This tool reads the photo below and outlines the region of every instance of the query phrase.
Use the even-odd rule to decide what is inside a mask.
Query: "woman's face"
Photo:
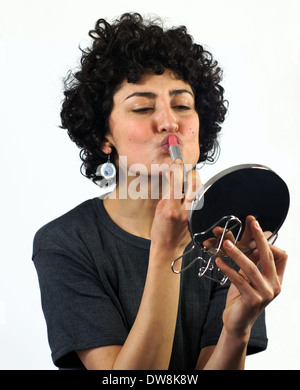
[[[199,118],[195,108],[194,95],[189,84],[176,78],[172,72],[166,71],[163,75],[145,74],[139,82],[135,84],[124,81],[115,94],[113,100],[113,107],[110,117],[109,126],[110,130],[107,136],[107,140],[117,150],[116,163],[121,156],[126,156],[128,169],[133,164],[144,164],[150,175],[153,164],[171,164],[171,159],[168,150],[168,137],[172,134],[176,135],[181,151],[184,163],[195,166],[199,158]]]

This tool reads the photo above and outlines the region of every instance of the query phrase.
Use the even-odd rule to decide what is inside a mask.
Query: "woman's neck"
[[[132,199],[113,199],[107,196],[103,201],[104,206],[111,219],[120,227],[124,230],[134,235],[148,239],[150,239],[153,219],[155,214],[156,206],[159,200],[139,199],[134,200]]]
[[[157,204],[162,197],[166,190],[166,187],[162,192],[161,180],[159,180],[154,184],[153,178],[148,178],[148,185],[146,185],[146,179],[140,178],[137,183],[137,178],[130,177],[128,181],[126,187],[117,185],[114,191],[107,196],[103,201],[104,206],[108,214],[114,222],[124,230],[139,237],[150,239],[151,235],[151,230]]]

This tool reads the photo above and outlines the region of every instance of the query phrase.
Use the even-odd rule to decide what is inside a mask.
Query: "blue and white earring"
[[[114,164],[110,161],[110,155],[108,155],[108,161],[105,163],[98,166],[96,172],[96,176],[101,176],[104,178],[99,182],[100,187],[109,186],[115,183],[116,175],[116,168]]]

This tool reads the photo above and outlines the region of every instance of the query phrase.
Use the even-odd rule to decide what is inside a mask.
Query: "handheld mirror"
[[[207,277],[212,278],[207,274],[215,268],[214,260],[218,257],[226,258],[232,265],[232,261],[222,250],[222,243],[226,233],[230,232],[234,235],[235,245],[241,237],[244,231],[246,216],[253,215],[258,221],[263,231],[270,232],[268,239],[270,243],[274,242],[287,215],[289,207],[289,193],[287,185],[276,173],[266,166],[255,164],[244,164],[229,168],[212,177],[201,189],[193,201],[189,214],[188,224],[193,243],[192,248],[181,256],[174,260],[171,267],[174,273],[181,273],[191,267],[196,261],[200,261],[199,277]],[[177,271],[174,264],[197,247],[207,255],[202,257],[197,257],[183,269]],[[212,279],[222,284],[226,283],[227,278],[218,268],[217,273],[218,277]],[[220,237],[214,237],[212,231],[217,225],[224,229]],[[214,246],[208,248],[202,243],[211,238]],[[246,248],[242,251],[247,255],[251,252],[250,248]]]

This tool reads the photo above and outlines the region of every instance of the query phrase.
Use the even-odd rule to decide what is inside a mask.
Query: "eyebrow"
[[[153,99],[157,97],[158,96],[154,93],[150,92],[135,92],[127,96],[125,100],[136,96],[150,98],[148,99]],[[185,89],[179,89],[177,90],[172,90],[169,92],[169,96],[173,96],[185,93],[189,93],[193,98],[195,96],[189,90]]]

